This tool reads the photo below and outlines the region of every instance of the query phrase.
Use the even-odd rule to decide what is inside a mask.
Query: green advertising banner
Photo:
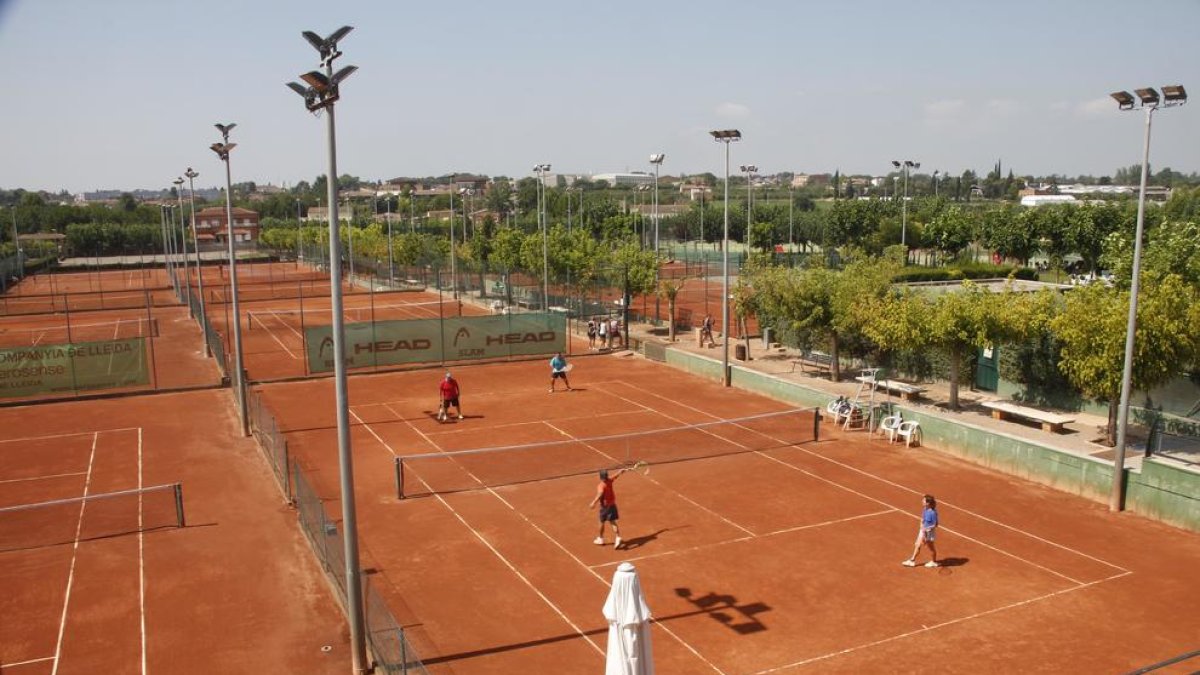
[[[18,397],[149,384],[150,380],[145,338],[137,338],[11,348],[0,349],[0,397]]]
[[[437,319],[394,320],[345,324],[347,368],[354,368],[449,361],[504,358],[514,356],[552,354],[566,349],[566,319],[562,314],[524,313],[474,317],[452,317]],[[309,369],[311,373],[328,372],[334,370],[332,327],[327,325],[305,328],[305,340]]]

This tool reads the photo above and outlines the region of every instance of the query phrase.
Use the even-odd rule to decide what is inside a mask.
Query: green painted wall
[[[959,421],[930,415],[902,405],[896,405],[905,418],[920,421],[923,443],[1004,473],[1018,476],[1100,502],[1108,502],[1112,473],[1112,462],[1064,452],[1024,439]],[[1141,471],[1127,471],[1126,508],[1141,515],[1200,533],[1200,473],[1151,458],[1144,461]],[[824,407],[832,395],[788,380],[740,367],[731,362],[731,382],[733,386],[799,406]],[[710,380],[721,381],[721,360],[668,348],[665,355],[669,365]]]

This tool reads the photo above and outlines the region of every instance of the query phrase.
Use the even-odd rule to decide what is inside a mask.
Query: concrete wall
[[[924,444],[956,455],[998,471],[1047,485],[1100,502],[1107,502],[1111,488],[1112,462],[1062,451],[1011,435],[974,425],[966,421],[931,415],[903,405],[896,405],[906,419],[918,420]],[[1200,533],[1200,473],[1154,458],[1144,460],[1141,471],[1126,471],[1126,508],[1141,515]],[[802,407],[815,406],[823,409],[832,396],[828,393],[798,383],[740,367],[731,360],[731,382],[733,386]],[[721,381],[721,359],[668,348],[665,357],[669,365],[710,380]]]

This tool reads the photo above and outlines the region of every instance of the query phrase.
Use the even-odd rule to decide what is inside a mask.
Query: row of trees
[[[1098,262],[1116,271],[1115,286],[1095,284],[1063,294],[1049,290],[1036,293],[991,292],[965,281],[962,292],[931,294],[893,285],[906,254],[902,247],[891,247],[882,258],[856,253],[844,269],[755,267],[738,282],[753,288],[741,312],[757,312],[760,322],[786,329],[802,345],[823,344],[835,356],[832,378],[837,379],[837,354],[844,352],[909,372],[930,368],[930,354],[939,355],[942,374],[951,383],[950,406],[958,407],[958,384],[969,379],[976,350],[995,345],[1025,355],[1005,376],[1025,385],[1031,394],[1041,387],[1065,384],[1109,405],[1108,440],[1112,443],[1121,381],[1126,318],[1128,311],[1131,254],[1127,235],[1115,232],[1104,241]],[[1190,223],[1164,223],[1147,231],[1138,311],[1133,386],[1145,392],[1184,372],[1200,370],[1200,276],[1200,226]]]

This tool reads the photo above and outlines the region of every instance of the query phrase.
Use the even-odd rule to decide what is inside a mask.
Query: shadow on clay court
[[[705,613],[734,632],[744,635],[767,630],[766,625],[759,620],[756,615],[770,611],[771,607],[762,602],[740,603],[735,596],[710,592],[697,596],[690,588],[680,587],[675,589],[675,593],[697,607],[701,613]]]
[[[940,558],[938,562],[940,567],[946,568],[962,566],[969,562],[969,558],[953,557],[949,557],[947,558]]]
[[[625,539],[622,539],[622,550],[636,549],[656,540],[661,534],[674,529],[683,529],[681,526],[674,528],[663,528],[651,534]],[[691,526],[682,526],[686,528]]]

